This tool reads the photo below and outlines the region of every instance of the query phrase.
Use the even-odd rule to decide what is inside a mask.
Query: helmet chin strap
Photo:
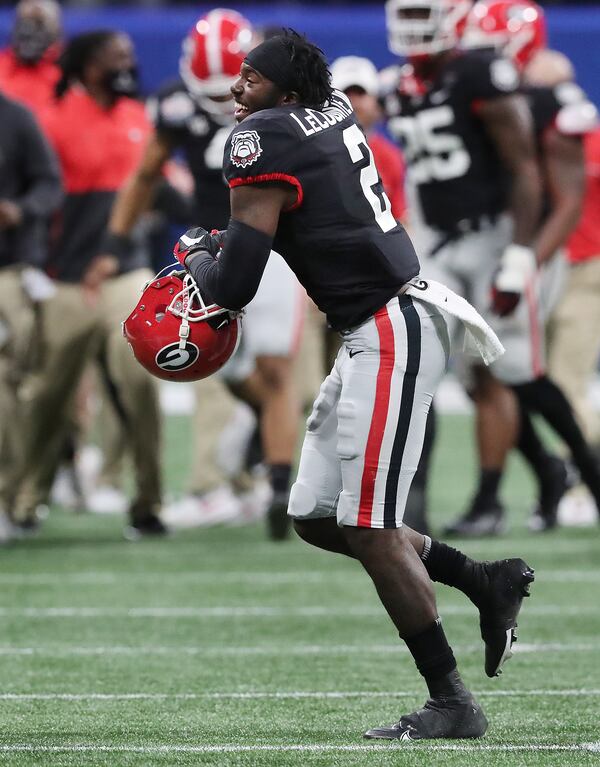
[[[179,349],[183,350],[186,346],[187,339],[190,333],[189,313],[192,297],[190,294],[190,282],[194,286],[199,296],[200,293],[193,278],[187,273],[183,280],[182,301],[183,306],[181,316],[181,321],[179,329]]]
[[[207,305],[195,280],[190,274],[185,274],[182,281],[182,288],[173,298],[166,310],[177,316],[181,320],[178,333],[179,339],[179,349],[184,350],[191,331],[190,322],[199,322],[221,314],[226,314],[232,317],[241,314],[241,312],[233,312],[213,304]],[[180,269],[170,266],[162,270],[171,269],[170,274],[180,273]],[[194,300],[199,302],[200,308],[193,309]],[[180,306],[176,306],[179,302]]]
[[[186,347],[187,339],[190,333],[190,327],[188,319],[186,314],[182,317],[179,332],[179,349],[183,350]]]

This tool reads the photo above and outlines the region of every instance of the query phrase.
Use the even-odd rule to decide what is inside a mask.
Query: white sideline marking
[[[77,571],[66,573],[49,572],[45,573],[0,573],[0,584],[15,585],[44,585],[73,583],[79,586],[88,585],[122,584],[124,580],[130,581],[155,582],[172,581],[176,582],[189,581],[196,583],[269,585],[276,587],[283,584],[294,584],[344,582],[355,579],[369,583],[363,571],[359,568],[346,571],[336,571],[320,570],[278,572],[272,571],[232,571],[225,573],[214,571],[192,571],[143,573],[133,572]],[[536,587],[541,583],[600,583],[600,571],[574,570],[546,571],[536,570]]]
[[[402,743],[389,742],[385,744],[378,743],[345,745],[323,744],[240,745],[197,745],[177,744],[146,746],[128,746],[97,744],[79,744],[40,746],[28,744],[0,745],[0,752],[63,753],[92,752],[155,754],[187,753],[208,754],[212,753],[285,752],[312,752],[316,753],[339,752],[366,752],[410,748],[433,752],[580,752],[600,750],[600,743],[570,744],[545,744],[541,743],[531,744],[442,744],[412,742],[408,746],[404,740]]]
[[[115,617],[138,618],[276,618],[290,617],[307,618],[338,617],[383,617],[385,613],[382,607],[376,605],[372,606],[356,607],[349,606],[332,608],[322,605],[286,608],[263,606],[232,606],[218,605],[210,607],[189,606],[173,607],[130,607],[114,608],[85,606],[81,607],[0,607],[0,616],[26,618],[106,618]],[[558,617],[599,615],[600,606],[577,606],[527,605],[525,611],[528,616],[545,616]],[[442,616],[462,616],[475,614],[475,610],[471,605],[463,606],[448,606],[439,611]]]
[[[422,691],[290,691],[281,692],[250,691],[244,692],[184,693],[145,693],[141,692],[131,693],[0,693],[0,701],[94,701],[187,700],[262,700],[266,699],[285,700],[318,699],[324,700],[333,699],[376,699],[417,698],[422,695]],[[600,689],[535,689],[533,690],[505,690],[473,691],[477,697],[488,698],[527,697],[600,697]]]
[[[171,656],[186,655],[207,657],[212,656],[282,656],[307,655],[388,654],[405,654],[409,651],[403,644],[397,644],[333,645],[315,645],[305,644],[289,646],[285,645],[229,646],[225,645],[165,646],[158,645],[140,646],[121,646],[117,645],[101,646],[72,646],[68,645],[23,647],[15,646],[0,646],[0,656],[31,656],[36,655],[52,657],[75,656],[120,656],[167,655]],[[513,646],[513,651],[519,654],[557,652],[600,652],[600,642],[595,643],[519,643]],[[481,643],[464,645],[454,645],[454,650],[462,654],[471,653],[480,653],[482,649]]]

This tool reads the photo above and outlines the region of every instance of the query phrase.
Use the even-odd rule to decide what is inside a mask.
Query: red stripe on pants
[[[530,333],[532,356],[532,366],[534,378],[538,378],[544,374],[544,366],[542,360],[542,342],[540,336],[540,328],[535,285],[530,281],[527,285],[525,291],[529,314]]]
[[[366,447],[363,472],[361,482],[361,491],[357,527],[370,527],[373,508],[374,491],[380,455],[389,407],[391,383],[395,360],[394,333],[387,309],[385,306],[375,314],[380,347],[380,359],[377,377],[374,407]]]

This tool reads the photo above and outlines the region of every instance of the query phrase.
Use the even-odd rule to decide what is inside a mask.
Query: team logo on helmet
[[[233,164],[237,167],[245,168],[257,161],[263,152],[260,142],[260,138],[257,132],[252,130],[240,132],[233,136],[230,154],[230,158]]]
[[[178,342],[174,342],[160,349],[156,356],[155,360],[158,367],[168,372],[177,372],[192,366],[199,356],[200,352],[199,348],[193,343],[187,342],[183,350]]]

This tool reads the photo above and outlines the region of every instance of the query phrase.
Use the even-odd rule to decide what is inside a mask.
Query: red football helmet
[[[535,53],[547,46],[547,36],[544,12],[541,7],[531,0],[478,0],[469,14],[462,44],[468,48],[492,46],[509,58],[521,69],[525,67]]]
[[[210,376],[224,365],[236,350],[241,334],[240,314],[220,307],[214,304],[206,305],[194,280],[188,273],[174,271],[165,276],[158,275],[144,287],[141,298],[133,311],[123,323],[123,334],[129,343],[138,362],[151,373],[161,379],[176,381],[194,381]]]
[[[433,55],[451,49],[456,46],[461,37],[465,22],[471,6],[471,0],[387,0],[385,7],[389,49],[395,54],[412,58]]]
[[[229,9],[215,9],[199,19],[183,42],[180,64],[180,74],[190,92],[200,101],[207,111],[217,114],[233,112],[233,101],[229,90],[239,76],[241,65],[247,54],[253,46],[253,30],[250,22],[237,12]]]

